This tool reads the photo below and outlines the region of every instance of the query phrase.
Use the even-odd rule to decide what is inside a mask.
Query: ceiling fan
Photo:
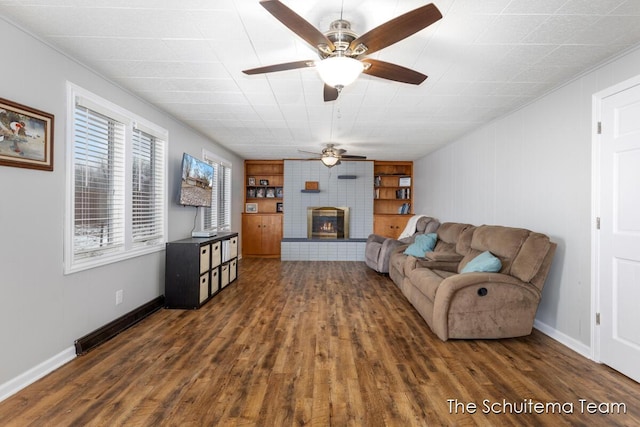
[[[316,68],[324,82],[324,102],[336,100],[341,90],[347,85],[356,80],[360,73],[389,80],[418,85],[428,77],[417,71],[384,61],[365,57],[368,55],[391,45],[423,29],[442,18],[442,14],[433,3],[418,8],[397,17],[359,36],[351,30],[351,23],[342,19],[331,22],[329,31],[323,33],[278,0],[260,0],[260,4],[287,27],[317,50],[321,61],[305,60],[278,64],[245,70],[243,72],[250,75],[312,67]]]
[[[366,156],[352,155],[348,155],[344,154],[347,150],[336,148],[335,144],[327,143],[325,148],[323,149],[321,153],[316,153],[302,150],[298,150],[299,152],[306,153],[314,154],[320,156],[317,159],[321,160],[324,165],[330,168],[336,165],[341,164],[341,159],[366,159]]]

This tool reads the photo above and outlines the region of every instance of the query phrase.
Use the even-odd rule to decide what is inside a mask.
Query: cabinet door
[[[279,255],[281,252],[282,228],[282,215],[264,215],[262,223],[262,254],[269,255]]]
[[[404,229],[409,218],[408,216],[395,216],[391,215],[387,216],[375,215],[374,218],[374,233],[382,236],[397,239],[400,235]]]
[[[250,255],[262,254],[262,216],[258,214],[247,214],[243,216],[243,224],[242,229],[243,233],[242,238],[242,246],[243,254]]]

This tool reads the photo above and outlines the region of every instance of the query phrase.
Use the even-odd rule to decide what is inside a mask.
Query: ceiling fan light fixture
[[[338,163],[339,159],[338,157],[331,155],[323,155],[321,159],[321,162],[326,166],[330,168]]]
[[[324,83],[335,88],[340,89],[354,82],[362,72],[364,70],[364,66],[362,62],[353,58],[342,56],[333,56],[322,60],[317,63],[316,67]]]

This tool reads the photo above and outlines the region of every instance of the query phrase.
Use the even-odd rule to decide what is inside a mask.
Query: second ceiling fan
[[[324,101],[335,101],[343,87],[352,82],[362,73],[384,79],[418,85],[428,77],[418,71],[365,56],[389,46],[423,29],[442,18],[442,14],[434,4],[428,4],[399,16],[359,36],[351,30],[351,26],[348,21],[341,19],[332,22],[328,32],[323,33],[278,0],[261,0],[260,4],[278,20],[317,50],[320,61],[306,60],[284,63],[244,70],[243,72],[250,75],[312,67],[316,67],[324,82]]]

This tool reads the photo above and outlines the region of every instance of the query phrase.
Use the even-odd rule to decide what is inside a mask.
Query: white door
[[[636,84],[602,99],[601,107],[600,182],[600,231],[598,297],[600,312],[600,361],[640,382],[640,85]]]

